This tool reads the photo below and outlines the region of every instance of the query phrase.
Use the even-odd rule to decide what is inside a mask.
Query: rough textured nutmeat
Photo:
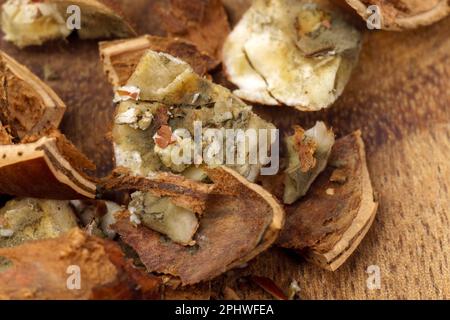
[[[317,122],[315,126],[306,131],[296,124],[293,128],[293,134],[285,137],[284,141],[286,145],[286,152],[280,156],[284,161],[282,169],[277,175],[260,177],[262,185],[286,204],[291,204],[305,195],[316,178],[325,168],[335,140],[333,131],[327,128],[323,122]]]
[[[317,1],[276,0],[272,1],[256,0],[230,34],[223,48],[223,63],[228,79],[238,87],[234,93],[242,99],[265,105],[287,105],[303,111],[316,111],[330,106],[342,93],[358,60],[361,38],[360,32],[348,22],[340,10],[326,1]]]
[[[260,154],[264,151],[269,154],[275,127],[255,114],[250,106],[244,103],[225,88],[199,76],[186,62],[167,54],[148,50],[142,57],[134,72],[127,82],[127,86],[140,88],[140,99],[136,101],[123,101],[118,105],[112,135],[114,146],[116,165],[128,168],[135,174],[144,176],[161,171],[166,171],[184,174],[190,169],[199,169],[198,164],[206,164],[212,166],[225,163],[224,158],[210,156],[205,160],[206,151],[213,143],[207,140],[206,130],[213,129],[222,132],[227,129],[241,130],[245,135],[248,128],[260,133],[267,132],[267,142],[265,146],[266,150],[259,150]],[[229,165],[252,182],[260,173],[262,162],[252,163],[247,159],[258,150],[256,145],[248,143],[244,155],[239,155],[246,158],[243,165],[236,161]],[[181,155],[190,157],[178,163],[173,162],[171,155],[178,150],[183,150]],[[140,129],[139,122],[149,115],[152,119],[151,125]],[[197,136],[205,146],[198,152],[193,139]],[[132,112],[135,116],[126,123],[117,120]],[[162,137],[160,129],[164,128],[167,133],[170,126],[171,136]],[[195,123],[201,123],[200,132],[196,132]],[[223,147],[225,139],[221,141],[217,138],[218,143]],[[195,163],[197,155],[201,157],[200,163]],[[237,147],[233,156],[237,158]]]
[[[49,200],[30,198],[16,198],[7,202],[0,210],[0,233],[4,233],[0,238],[0,247],[13,247],[29,241],[59,237],[66,232],[78,226],[75,214],[68,201]]]

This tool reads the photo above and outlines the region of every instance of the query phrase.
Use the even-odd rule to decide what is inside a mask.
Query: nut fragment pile
[[[24,66],[20,64],[4,52],[0,50],[0,88],[2,103],[1,117],[0,121],[3,126],[7,126],[11,137],[10,142],[16,139],[22,139],[25,135],[38,134],[45,130],[58,127],[66,109],[65,105],[52,89],[37,77]]]
[[[233,268],[242,267],[271,246],[285,248],[326,270],[336,271],[356,249],[373,223],[378,206],[367,167],[361,131],[337,138],[331,127],[320,121],[310,128],[296,125],[278,130],[274,124],[259,115],[250,102],[268,106],[289,106],[297,109],[273,108],[274,117],[289,117],[291,112],[316,111],[319,118],[341,95],[357,62],[361,44],[361,30],[349,22],[347,15],[326,0],[256,0],[231,32],[222,3],[218,0],[149,0],[164,33],[136,35],[122,15],[101,1],[75,1],[87,18],[78,33],[81,39],[126,38],[99,42],[100,60],[114,95],[110,97],[114,110],[110,136],[116,166],[109,176],[94,179],[90,174],[94,166],[58,129],[67,107],[51,88],[10,56],[0,51],[0,258],[0,299],[159,299],[163,291],[180,294],[205,286]],[[22,47],[67,37],[70,33],[62,22],[61,8],[72,2],[60,0],[34,1],[9,1],[2,8],[2,27],[7,40]],[[370,5],[379,5],[383,13],[382,28],[392,30],[407,29],[430,23],[448,14],[448,1],[363,1],[345,0],[361,14]],[[265,144],[259,154],[279,156],[264,163],[252,163],[251,156],[254,146],[244,139],[245,152],[242,163],[221,163],[217,157],[221,149],[208,148],[213,139],[207,134],[208,128],[224,134],[228,130],[266,130],[264,135],[270,142],[274,131],[279,144]],[[90,271],[80,291],[67,291],[65,275],[70,264]],[[296,296],[298,284],[293,280],[290,295],[285,294],[263,279],[253,275],[253,281],[276,297]],[[280,168],[274,175],[263,175],[262,171],[271,165],[277,160]],[[226,296],[235,299],[240,294],[227,286]],[[225,147],[225,151],[236,157],[237,150]],[[197,153],[198,144],[210,153]],[[174,161],[175,154],[184,161]]]

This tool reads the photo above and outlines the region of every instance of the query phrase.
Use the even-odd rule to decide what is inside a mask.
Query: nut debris
[[[294,131],[292,135],[286,137],[284,141],[286,145],[287,153],[285,157],[287,162],[283,171],[274,176],[261,177],[260,179],[264,187],[279,198],[286,204],[291,204],[305,195],[316,178],[325,168],[335,140],[333,131],[327,128],[323,122],[317,122],[315,126],[305,131],[300,126],[294,126]]]
[[[70,230],[77,227],[77,222],[75,214],[70,206],[68,201],[62,201],[27,198],[17,198],[7,202],[0,210],[0,230],[9,231],[7,234],[0,232],[0,247],[11,247],[19,245],[28,241],[52,238],[58,237]]]
[[[275,299],[280,300],[289,300],[288,298],[281,288],[271,279],[266,277],[252,276],[251,275],[251,280],[257,284],[259,286],[265,291],[274,297]]]
[[[120,115],[137,112],[151,114],[153,118],[151,125],[144,130],[138,129],[133,125],[115,123],[112,132],[116,165],[128,168],[135,174],[145,176],[161,171],[167,171],[183,174],[191,173],[190,169],[199,169],[199,163],[194,163],[195,157],[204,155],[195,154],[194,145],[195,129],[194,125],[195,121],[202,121],[202,136],[206,138],[205,132],[209,129],[216,129],[220,130],[231,129],[253,130],[265,129],[268,136],[267,141],[271,141],[271,129],[276,129],[273,125],[265,121],[254,113],[251,107],[245,104],[227,89],[199,76],[188,64],[177,58],[167,54],[148,50],[143,55],[132,75],[127,82],[127,86],[132,86],[140,88],[140,101],[123,101],[118,105],[116,114]],[[229,166],[253,182],[259,174],[262,166],[261,162],[250,164],[249,158],[258,145],[248,146],[245,151],[245,163],[241,165],[237,161]],[[183,156],[187,155],[193,160],[180,163],[173,163],[171,155],[177,150],[182,150]],[[265,154],[269,154],[271,145],[267,142]],[[210,145],[205,138],[200,142],[205,145]],[[217,164],[212,161],[207,164],[213,166]],[[185,134],[181,134],[181,129]]]

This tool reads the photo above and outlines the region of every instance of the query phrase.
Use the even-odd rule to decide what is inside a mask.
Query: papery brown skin
[[[0,269],[0,299],[34,299],[55,300],[78,299],[159,299],[160,280],[153,276],[147,275],[133,267],[130,262],[126,260],[122,252],[117,244],[87,235],[79,229],[74,229],[58,239],[33,241],[13,248],[0,249],[0,255],[3,259],[4,267]],[[81,278],[81,288],[74,290],[68,288],[77,282],[71,282],[70,276],[76,274],[77,267],[79,267]]]

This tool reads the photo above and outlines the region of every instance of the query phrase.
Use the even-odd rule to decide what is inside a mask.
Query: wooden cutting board
[[[369,169],[380,206],[373,226],[352,257],[336,272],[324,271],[283,250],[271,249],[250,263],[247,269],[232,271],[211,284],[213,293],[225,284],[236,289],[241,298],[271,298],[256,286],[238,279],[249,273],[270,277],[283,288],[295,278],[301,287],[300,297],[304,299],[419,299],[450,298],[450,22],[448,18],[432,26],[413,31],[400,33],[367,30],[359,64],[343,95],[329,111],[309,114],[279,108],[255,107],[260,114],[284,127],[294,124],[308,126],[320,118],[333,126],[339,137],[360,127],[366,144]],[[0,48],[27,66],[48,83],[69,106],[62,124],[62,131],[98,165],[98,176],[106,175],[112,167],[111,145],[106,137],[113,115],[112,91],[102,72],[96,41],[80,41],[74,36],[66,42],[59,42],[39,47],[20,50],[0,39]],[[152,25],[152,14],[148,6],[148,0],[122,0],[126,13],[135,19],[139,33],[160,33],[157,25]],[[379,266],[381,274],[381,289],[369,290],[366,283],[369,276],[366,271],[370,265]],[[232,20],[236,22],[249,0],[223,0],[232,14]]]

